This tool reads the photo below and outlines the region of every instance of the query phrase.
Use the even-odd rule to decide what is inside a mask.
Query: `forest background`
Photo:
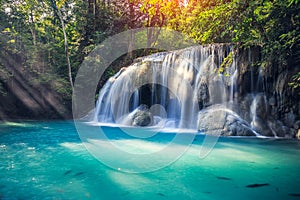
[[[255,46],[261,47],[261,60],[259,65],[271,69],[273,65],[282,68],[300,68],[300,7],[299,0],[264,0],[260,1],[252,0],[192,0],[87,0],[83,1],[73,0],[0,0],[0,119],[51,119],[72,118],[72,94],[75,76],[82,62],[93,49],[107,38],[121,32],[137,28],[162,27],[178,31],[200,44],[223,43],[232,43],[244,48]],[[106,71],[99,83],[99,89],[108,78],[114,74],[122,67],[128,66],[135,58],[155,52],[151,48],[155,47],[157,33],[149,32],[147,40],[148,49],[130,52],[134,44],[129,45],[129,53],[116,60]],[[289,87],[296,88],[300,87],[300,72],[298,71],[290,80]]]

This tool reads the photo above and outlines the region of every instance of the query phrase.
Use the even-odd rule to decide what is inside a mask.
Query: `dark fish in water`
[[[246,187],[251,188],[253,188],[265,186],[269,186],[269,184],[268,183],[265,183],[261,184],[251,184],[246,186]]]
[[[280,169],[278,167],[274,167],[276,168],[272,168],[275,169]]]
[[[73,170],[69,170],[65,172],[64,175],[67,175],[71,173],[72,171]]]
[[[165,198],[166,195],[162,193],[157,193],[157,195],[162,196],[164,196]]]
[[[300,193],[290,193],[292,194],[288,194],[288,196],[299,197],[300,197]]]
[[[85,173],[83,172],[79,172],[74,175],[75,176],[79,176]]]
[[[202,193],[208,194],[211,194],[211,192],[206,191]]]
[[[215,178],[222,180],[233,180],[231,178],[218,176]]]

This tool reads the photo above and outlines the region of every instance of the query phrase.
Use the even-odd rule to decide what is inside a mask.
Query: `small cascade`
[[[112,120],[108,118],[110,116],[109,111],[110,113],[110,109],[108,109],[110,105],[110,102],[106,101],[104,101],[107,97],[115,79],[119,76],[121,72],[119,72],[108,80],[107,82],[101,90],[99,94],[98,99],[96,105],[95,113],[93,119],[94,122],[108,122],[112,121]]]
[[[253,99],[250,107],[251,119],[251,123],[250,123],[252,128],[257,131],[260,132],[265,131],[263,132],[268,132],[267,135],[270,136],[276,136],[276,132],[274,135],[274,131],[272,131],[268,124],[268,104],[267,99],[264,93],[259,93],[255,95]]]
[[[258,75],[256,87],[256,91],[259,92],[265,92],[265,88],[266,88],[264,81],[264,73],[262,68],[261,66],[258,70]]]
[[[237,89],[237,82],[236,84],[237,80],[238,71],[236,68],[232,76],[231,77],[230,93],[230,102],[234,102],[235,94],[235,93]]]
[[[251,125],[253,129],[255,125],[254,125],[256,121],[257,117],[257,113],[255,112],[257,112],[258,96],[255,96],[253,100],[250,107],[251,119],[252,117],[251,124]]]
[[[132,108],[129,110],[135,110],[139,105],[139,90],[136,90],[133,94],[133,99]]]

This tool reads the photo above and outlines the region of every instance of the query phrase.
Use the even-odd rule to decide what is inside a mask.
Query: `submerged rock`
[[[132,124],[134,126],[151,126],[153,123],[153,117],[152,113],[151,113],[146,105],[140,105],[136,110],[134,114],[133,113]]]
[[[198,130],[207,134],[217,135],[230,136],[256,136],[255,132],[251,129],[251,126],[236,113],[225,106],[223,105],[213,105],[199,112],[198,121]]]

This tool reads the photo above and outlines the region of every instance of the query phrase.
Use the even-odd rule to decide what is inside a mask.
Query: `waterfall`
[[[266,89],[264,81],[263,70],[261,66],[258,70],[258,75],[256,89],[257,92],[265,92],[265,87]]]
[[[254,127],[255,125],[256,120],[257,116],[257,110],[258,100],[258,96],[255,96],[253,100],[250,107],[251,117],[252,118],[251,122],[251,126]]]
[[[264,131],[264,130],[269,132],[268,135],[275,136],[276,136],[276,134],[274,130],[273,131],[271,125],[270,127],[267,121],[265,121],[268,117],[268,105],[266,97],[264,93],[259,93],[255,95],[253,99],[250,107],[251,119],[251,127],[255,130],[259,132]]]
[[[235,93],[237,85],[236,83],[237,79],[238,71],[236,68],[235,70],[232,76],[231,77],[230,95],[230,102],[233,102],[235,97]]]
[[[106,83],[100,91],[93,120],[98,122],[119,123],[125,123],[124,119],[133,114],[140,105],[146,105],[151,111],[151,107],[158,105],[165,110],[155,112],[155,119],[162,118],[167,121],[166,126],[170,126],[174,128],[182,128],[197,129],[197,125],[198,111],[210,105],[233,101],[234,95],[234,90],[236,90],[236,75],[237,77],[236,61],[234,60],[221,71],[219,70],[224,60],[233,50],[233,46],[215,45],[197,46],[171,52],[159,53],[144,57],[138,62],[120,71]],[[125,120],[127,124],[129,120]]]
[[[139,105],[139,92],[137,89],[133,94],[133,101],[131,110],[135,110]]]
[[[270,137],[293,137],[295,130],[300,123],[297,109],[299,105],[290,105],[297,97],[293,96],[293,90],[287,88],[293,71],[282,71],[275,77],[269,74],[268,69],[261,66],[255,66],[259,63],[261,48],[241,48],[228,44],[215,44],[203,46],[195,46],[179,50],[158,53],[136,59],[134,64],[122,69],[105,83],[99,93],[95,108],[92,113],[94,122],[107,123],[114,123],[118,125],[141,126],[187,129],[191,129],[210,134],[230,136],[256,136],[260,135]],[[288,93],[290,99],[286,98]]]

